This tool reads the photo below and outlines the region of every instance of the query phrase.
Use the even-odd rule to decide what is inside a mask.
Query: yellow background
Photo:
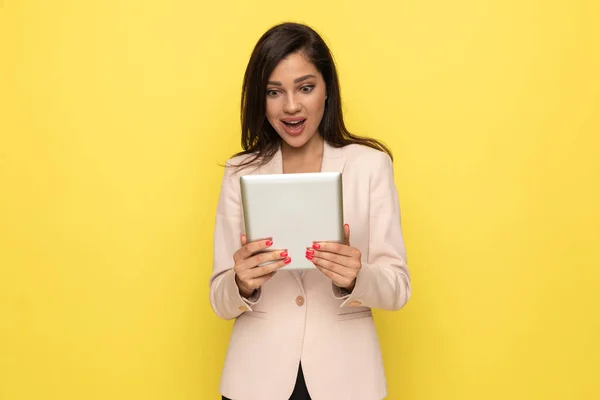
[[[331,46],[339,66],[348,124],[352,131],[381,138],[393,148],[414,292],[408,307],[396,313],[375,312],[389,381],[389,400],[480,399],[600,399],[600,298],[600,89],[599,6],[597,1],[470,0],[249,2],[124,0],[82,1],[3,0],[0,11],[0,400],[215,399],[231,324],[214,317],[208,302],[208,278],[211,271],[213,217],[222,171],[217,164],[239,149],[239,92],[246,61],[257,38],[273,24],[286,20],[306,22],[319,29]]]

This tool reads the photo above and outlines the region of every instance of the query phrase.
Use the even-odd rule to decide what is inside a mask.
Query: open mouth
[[[304,119],[302,120],[300,120],[291,122],[287,122],[283,121],[283,123],[287,126],[291,128],[297,128],[303,125],[306,120]]]
[[[306,119],[298,119],[300,120],[288,121],[281,121],[286,132],[291,135],[299,135],[303,130],[305,125]]]

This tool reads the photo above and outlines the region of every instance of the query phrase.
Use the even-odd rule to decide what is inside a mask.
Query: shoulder
[[[225,177],[235,179],[242,176],[254,173],[260,166],[259,162],[257,160],[253,160],[256,156],[253,154],[245,154],[241,155],[235,156],[227,160],[225,167]]]
[[[389,155],[383,151],[359,144],[351,144],[341,148],[343,153],[346,158],[346,164],[351,165],[358,166],[370,169],[379,168],[383,166],[391,166],[392,161]]]
[[[344,146],[343,151],[346,157],[344,172],[346,176],[346,182],[350,183],[364,191],[367,186],[372,193],[377,193],[376,196],[380,196],[381,193],[387,193],[394,190],[395,180],[394,168],[391,157],[385,152],[368,146],[356,144]]]

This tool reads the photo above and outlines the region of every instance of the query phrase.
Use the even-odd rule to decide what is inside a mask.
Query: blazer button
[[[303,296],[298,296],[296,299],[296,303],[298,306],[302,306],[304,304],[305,300]]]
[[[362,303],[359,301],[353,301],[348,304],[350,306],[360,306]]]

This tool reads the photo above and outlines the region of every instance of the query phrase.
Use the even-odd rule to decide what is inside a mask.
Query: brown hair
[[[385,152],[392,158],[391,151],[382,143],[374,139],[354,135],[348,131],[344,123],[339,82],[334,60],[328,47],[318,33],[306,25],[295,23],[283,23],[270,28],[258,41],[252,53],[244,75],[241,101],[242,151],[233,156],[252,155],[236,166],[245,166],[259,160],[259,166],[269,161],[278,150],[281,139],[266,118],[266,91],[268,78],[279,62],[292,53],[302,52],[322,75],[326,84],[327,98],[323,117],[319,126],[319,133],[332,147],[341,147],[351,144],[361,144]]]

